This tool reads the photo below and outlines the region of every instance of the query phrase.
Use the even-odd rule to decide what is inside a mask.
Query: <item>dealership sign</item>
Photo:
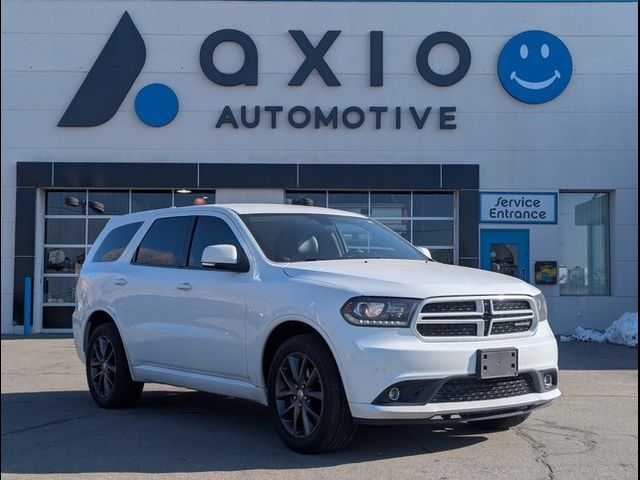
[[[557,224],[557,193],[525,193],[503,192],[480,192],[480,223],[516,223],[539,224]]]
[[[409,126],[421,131],[430,122],[443,131],[456,129],[456,107],[451,105],[439,106],[424,105],[400,106],[393,105],[341,106],[298,105],[289,107],[275,102],[263,105],[223,105],[219,116],[213,123],[215,128],[252,129],[264,123],[274,130],[285,123],[296,129],[348,128],[357,129],[368,123],[376,129],[387,128],[401,129]],[[146,44],[129,15],[125,12],[57,125],[63,127],[85,127],[102,125],[114,116],[141,72],[146,59]],[[550,33],[530,30],[515,36],[504,45],[498,64],[498,74],[505,90],[514,98],[524,103],[542,103],[553,99],[565,89],[571,76],[571,56],[562,42]],[[204,76],[213,83],[221,87],[259,86],[258,48],[250,36],[240,30],[223,29],[214,32],[204,39],[199,52],[199,63]],[[468,73],[472,58],[469,46],[463,38],[453,32],[442,31],[428,34],[417,46],[415,68],[425,82],[437,87],[449,87],[461,81]],[[327,30],[315,46],[303,30],[289,30],[289,35],[305,58],[287,84],[292,87],[301,87],[314,71],[328,87],[340,87],[341,83],[324,57],[342,32],[338,30]],[[162,127],[174,121],[179,109],[178,96],[169,85],[155,83],[144,86],[135,96],[134,108],[141,122],[153,127]],[[369,31],[369,87],[382,87],[384,79],[384,32]],[[236,72],[222,72],[215,64],[215,49],[223,43],[235,43],[244,52],[242,65]],[[457,64],[449,74],[434,71],[429,60],[429,53],[438,45],[448,45],[457,52]],[[405,111],[411,119],[403,121]]]

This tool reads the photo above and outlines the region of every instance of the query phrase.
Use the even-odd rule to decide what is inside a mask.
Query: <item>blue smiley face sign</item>
[[[498,63],[498,75],[503,86],[510,95],[521,102],[533,104],[545,103],[555,98],[563,92],[569,83],[573,68],[571,54],[563,42],[557,37],[545,31],[532,30],[520,33],[509,40],[504,46],[499,56]]]

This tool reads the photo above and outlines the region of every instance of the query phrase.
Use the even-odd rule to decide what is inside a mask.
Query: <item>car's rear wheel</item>
[[[484,420],[473,421],[467,422],[472,426],[476,428],[488,431],[499,430],[504,430],[518,425],[524,422],[529,416],[529,414],[523,414],[508,417]]]
[[[89,341],[86,358],[86,374],[90,392],[95,402],[102,408],[122,408],[134,405],[139,398],[143,388],[143,383],[133,381],[130,375],[129,368],[123,344],[116,327],[111,322],[98,326],[92,334]]]
[[[287,446],[296,451],[303,453],[319,453],[338,449],[347,445],[355,432],[356,426],[352,419],[337,367],[330,351],[318,336],[306,334],[293,337],[284,342],[274,356],[269,373],[268,384],[269,405],[278,434]]]

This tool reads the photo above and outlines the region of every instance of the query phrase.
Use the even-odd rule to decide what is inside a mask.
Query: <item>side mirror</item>
[[[429,260],[434,261],[432,257],[431,253],[429,249],[425,247],[416,247],[419,251],[425,255]]]
[[[227,244],[223,244],[219,245],[215,245],[207,246],[202,253],[201,264],[204,267],[213,267],[224,268],[225,266],[236,265],[238,264],[238,253],[235,246]]]

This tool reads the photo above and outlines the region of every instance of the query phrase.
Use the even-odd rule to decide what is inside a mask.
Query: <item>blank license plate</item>
[[[477,350],[477,374],[479,378],[484,379],[518,376],[518,351],[514,348],[503,349]]]

